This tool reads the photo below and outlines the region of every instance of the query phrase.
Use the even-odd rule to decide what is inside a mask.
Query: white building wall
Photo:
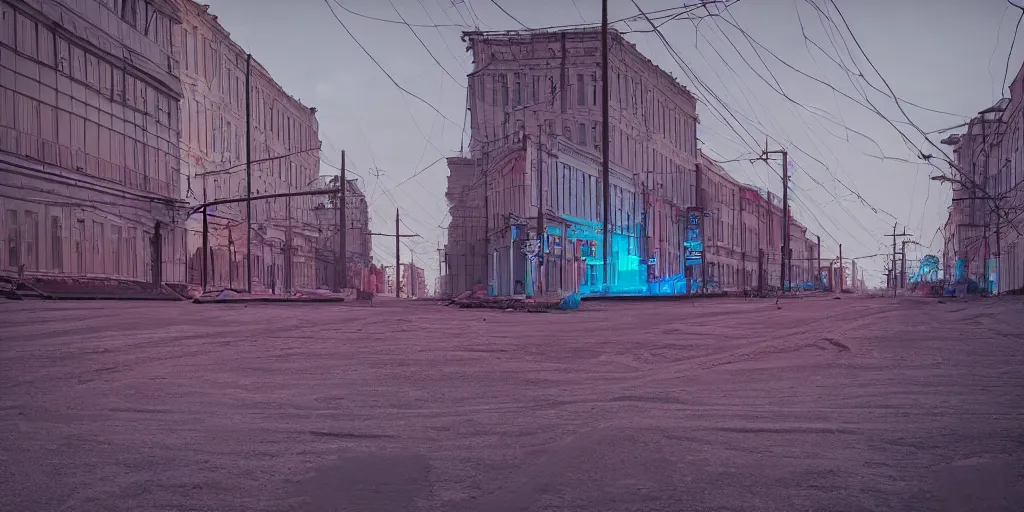
[[[84,276],[170,282],[184,282],[184,239],[179,191],[178,111],[174,106],[181,96],[171,38],[179,17],[173,4],[163,1],[45,0],[31,3],[0,0],[0,221],[3,227],[0,273],[30,276]],[[131,60],[114,56],[131,55]]]

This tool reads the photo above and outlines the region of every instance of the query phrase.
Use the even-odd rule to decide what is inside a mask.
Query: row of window
[[[177,191],[179,162],[175,155],[149,145],[133,136],[107,128],[74,113],[49,105],[7,89],[0,89],[0,125],[14,128],[19,134],[21,145],[17,151],[41,161],[71,169],[79,169],[84,173],[140,190],[166,195],[175,195]]]
[[[239,54],[200,33],[199,28],[194,26],[190,29],[182,28],[183,67],[187,70],[198,72],[211,89],[218,90],[241,115],[245,108],[245,70]],[[270,82],[265,88],[252,79],[251,92],[253,126],[272,135],[275,140],[290,150],[310,149],[318,146],[319,142],[314,127],[293,115],[268,89],[275,86]],[[211,109],[193,99],[184,105],[189,111],[189,121],[212,126],[214,130],[223,124],[223,120],[215,120],[211,117],[220,117],[219,113],[207,113]],[[276,91],[278,95],[284,92]]]
[[[565,163],[560,163],[554,172],[545,172],[548,192],[547,203],[558,213],[597,222],[602,222],[603,189],[598,177]],[[637,212],[638,202],[634,192],[613,183],[610,188],[612,207],[609,220],[616,232],[628,232],[633,230],[633,222],[637,221]]]
[[[120,65],[110,62],[102,56],[92,53],[62,37],[54,35],[52,31],[19,13],[12,13],[4,6],[4,17],[16,18],[17,24],[10,24],[11,31],[0,30],[0,43],[5,43],[15,48],[19,53],[53,69],[81,84],[99,93],[102,97],[147,114],[166,127],[177,127],[177,111],[171,98],[125,71]]]
[[[649,83],[644,83],[640,77],[614,70],[615,79],[611,82],[610,101],[618,107],[619,112],[631,112],[636,120],[642,124],[646,131],[652,131],[678,149],[692,155],[696,154],[696,120]],[[479,103],[486,101],[488,88],[492,106],[511,107],[532,107],[547,103],[553,106],[560,93],[555,76],[551,74],[534,74],[522,72],[512,72],[511,98],[509,84],[509,73],[500,72],[477,75],[474,85]],[[575,82],[565,85],[571,90],[561,92],[562,113],[567,113],[571,104],[580,107],[597,107],[600,101],[600,81],[596,72],[588,74],[576,73]],[[586,127],[573,139],[570,135],[569,139],[581,144],[586,145]],[[591,137],[593,143],[597,138]]]
[[[155,8],[150,0],[99,0],[99,3],[111,11],[123,21],[140,33],[159,45],[162,50],[169,53],[171,49],[171,23],[169,18]]]
[[[70,251],[71,261],[65,261],[65,242],[68,238],[61,215],[50,215],[48,219],[42,220],[37,211],[8,209],[4,211],[5,245],[3,267],[11,271],[35,271],[108,275],[135,278],[139,278],[139,242],[137,228],[93,220],[90,226],[85,219],[76,219],[70,230]]]

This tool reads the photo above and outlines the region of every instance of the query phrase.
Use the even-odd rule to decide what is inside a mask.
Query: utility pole
[[[789,220],[788,187],[789,178],[788,169],[788,152],[785,150],[767,150],[767,139],[766,146],[759,159],[767,162],[770,154],[781,154],[783,170],[782,176],[783,182],[783,214],[782,239],[780,274],[780,289],[785,291],[785,284],[787,280],[787,270],[788,266],[787,257],[791,263],[791,255],[789,255],[790,240],[789,239]],[[772,204],[769,200],[769,212]]]
[[[890,236],[893,238],[892,245],[891,275],[891,282],[893,289],[893,298],[896,298],[897,294],[897,290],[899,287],[896,280],[897,278],[896,266],[897,250],[897,237],[914,236],[905,232],[898,234],[896,232],[897,224],[894,224],[892,235],[887,234],[886,236]]]
[[[908,240],[903,240],[901,243],[901,252],[900,254],[901,258],[900,279],[899,288],[906,288],[907,275],[906,277],[906,247],[909,242]]]
[[[415,251],[411,250],[410,261],[410,271],[407,275],[410,279],[410,285],[409,298],[416,298],[417,296],[416,284],[417,278],[416,280]]]
[[[396,297],[400,297],[400,278],[401,274],[400,267],[400,243],[402,238],[417,238],[421,236],[414,234],[400,234],[400,222],[399,211],[396,207],[395,228],[395,234],[375,233],[368,233],[372,236],[395,237],[395,243],[396,254],[395,259],[395,283],[396,289],[395,291]]]
[[[252,214],[251,203],[252,191],[251,144],[252,138],[251,134],[252,124],[251,91],[251,64],[252,58],[251,54],[246,54],[245,92],[246,104],[246,191],[246,216],[247,232],[246,241],[247,245],[246,254],[246,262],[247,292],[251,294],[252,290],[252,235]]]
[[[537,275],[535,279],[537,291],[534,295],[541,296],[544,292],[543,268],[544,262],[544,245],[546,229],[544,215],[544,203],[543,184],[544,180],[543,171],[543,150],[541,138],[542,130],[542,125],[538,123],[537,140],[537,171],[536,175],[537,183],[537,225],[536,229],[540,247],[536,257],[537,259]],[[440,256],[439,258],[439,269],[440,267]]]
[[[203,274],[201,282],[203,292],[207,292],[209,254],[208,221],[207,209],[205,206],[202,210],[203,215],[202,219],[203,225],[203,257],[202,268]]]
[[[816,281],[823,287],[824,283],[821,283],[821,245],[820,236],[816,236],[817,247],[816,264],[815,272],[816,274]]]
[[[400,297],[401,272],[400,265],[400,240],[401,236],[400,231],[400,212],[396,205],[395,230],[396,266],[395,272],[396,286],[396,298]]]
[[[609,225],[610,201],[609,130],[609,85],[608,25],[608,0],[602,0],[602,27],[601,31],[602,37],[602,157],[603,215],[603,240],[604,284],[610,288],[609,272],[610,268],[608,257],[611,240]]]
[[[839,272],[840,276],[839,283],[838,292],[841,293],[845,287],[845,270],[843,262],[842,249],[842,245],[840,242],[839,247]]]
[[[339,173],[339,184],[338,205],[339,213],[338,217],[339,227],[339,255],[337,261],[336,270],[338,273],[338,291],[348,288],[347,247],[347,191],[346,158],[345,150],[341,150],[341,163]]]
[[[442,268],[442,248],[441,243],[439,240],[437,249],[438,253],[438,281],[436,293],[437,298],[442,296],[442,277],[443,273]]]

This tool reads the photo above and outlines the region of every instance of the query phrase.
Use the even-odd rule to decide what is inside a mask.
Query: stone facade
[[[450,249],[466,243],[463,225],[481,209],[460,203],[465,193],[465,181],[484,187],[484,275],[491,294],[552,293],[575,291],[593,293],[608,289],[643,292],[653,282],[682,274],[681,235],[686,208],[696,203],[696,101],[692,94],[647,59],[617,32],[611,31],[609,83],[611,186],[609,268],[606,282],[602,262],[604,238],[601,228],[604,208],[601,169],[600,31],[590,29],[553,32],[465,33],[475,62],[469,77],[468,101],[472,134],[468,159],[452,160],[449,196],[455,230],[449,229],[449,259],[462,256]],[[467,267],[449,268],[448,282],[453,291],[479,279],[479,256],[474,253],[471,268],[475,275],[456,275]],[[523,239],[541,240],[542,258],[527,258],[521,250]],[[544,213],[543,226],[538,226],[539,211]]]
[[[369,227],[369,217],[368,204],[365,195],[359,187],[355,179],[347,180],[346,197],[346,244],[348,276],[348,287],[372,292],[376,287],[370,283],[372,242]],[[340,220],[336,197],[320,198],[314,209],[319,236],[316,248],[317,266],[316,286],[319,288],[332,289],[336,288],[336,275],[335,259],[339,249],[338,224]],[[320,184],[322,188],[337,187],[338,177],[328,179],[322,178]]]
[[[949,136],[942,141],[953,148],[954,160],[950,173],[953,189],[953,198],[943,228],[943,268],[946,279],[955,280],[964,278],[978,282],[989,294],[1024,290],[1024,217],[1021,213],[1024,202],[1024,140],[1024,66],[1010,84],[1010,94],[969,121],[966,132]]]
[[[717,163],[703,155],[698,170],[701,187],[701,205],[703,210],[711,214],[704,219],[705,272],[709,284],[726,291],[758,289],[759,256],[764,250],[764,260],[759,264],[765,287],[777,287],[780,283],[782,261],[783,213],[781,198],[752,185],[741,184]],[[792,251],[792,264],[789,269],[791,283],[817,285],[817,242],[809,235],[806,227],[791,216],[790,221],[790,244]]]
[[[206,6],[189,0],[178,0],[183,22],[174,32],[175,50],[181,69],[181,196],[193,206],[216,200],[246,197],[246,72],[250,77],[251,130],[250,134],[252,169],[251,185],[252,196],[308,190],[319,181],[319,144],[316,112],[286,93],[263,66],[235,43]],[[254,289],[291,290],[315,288],[317,279],[315,251],[319,236],[313,208],[317,199],[310,196],[252,200],[252,264]],[[208,210],[210,256],[207,279],[208,287],[245,286],[246,202],[221,205]],[[202,214],[193,214],[187,221],[190,283],[202,283]]]
[[[419,298],[430,297],[431,293],[426,284],[425,274],[423,268],[411,263],[401,263],[402,273],[401,279],[402,287],[399,296],[405,298]]]
[[[451,219],[447,229],[447,241],[444,248],[444,272],[441,278],[442,295],[455,295],[478,285],[484,285],[488,282],[487,271],[487,223],[485,203],[485,178],[479,172],[475,161],[468,158],[457,157],[448,159],[449,174],[446,195],[449,206],[449,215]]]
[[[0,223],[3,239],[0,261],[1,274],[44,277],[99,277],[154,282],[181,283],[185,282],[185,236],[182,226],[178,104],[181,92],[173,40],[181,19],[177,4],[163,0],[0,0]]]

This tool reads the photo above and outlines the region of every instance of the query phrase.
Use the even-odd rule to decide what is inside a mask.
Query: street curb
[[[731,296],[723,293],[712,295],[708,294],[700,295],[687,294],[671,295],[651,295],[647,296],[641,295],[605,296],[601,295],[580,297],[582,301],[610,301],[635,302],[680,301],[719,298],[727,298]]]
[[[214,299],[204,299],[196,298],[191,301],[195,304],[216,304],[245,303],[338,303],[345,302],[345,298],[340,297],[336,298],[328,298],[324,297],[316,298],[294,298],[272,297],[257,297],[255,298],[236,298]]]

